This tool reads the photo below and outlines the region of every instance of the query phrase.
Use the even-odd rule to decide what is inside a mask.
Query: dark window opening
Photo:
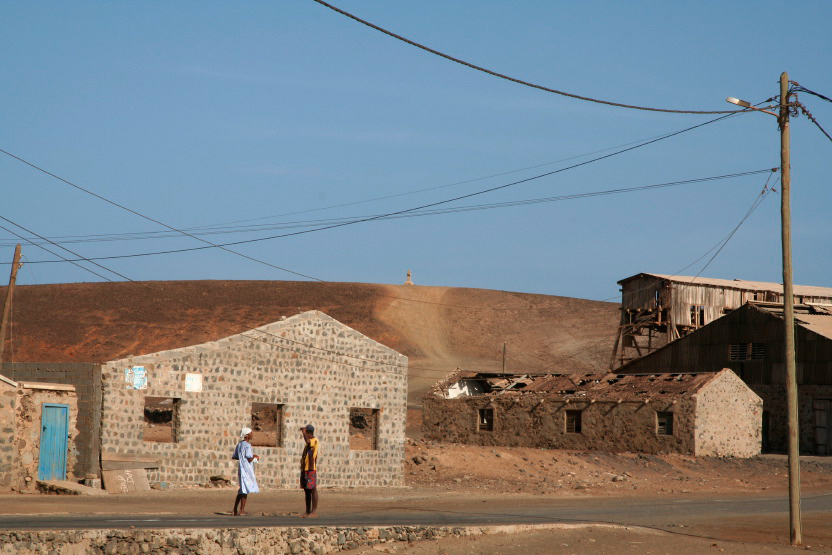
[[[673,435],[673,412],[657,412],[657,435]]]
[[[378,447],[378,429],[379,409],[365,408],[351,408],[349,415],[349,428],[350,450],[376,450]]]
[[[762,412],[761,441],[761,447],[764,452],[770,449],[769,435],[770,423],[770,413],[767,409]]]
[[[765,343],[737,343],[729,345],[729,360],[762,360],[766,358],[767,352],[767,348]]]
[[[697,305],[691,305],[690,310],[690,324],[697,327],[705,325],[705,307]]]
[[[493,431],[494,423],[494,408],[487,408],[483,409],[478,409],[478,431]]]
[[[177,433],[179,425],[179,411],[180,399],[176,398],[152,397],[145,397],[145,402],[143,416],[144,421],[143,440],[149,442],[156,442],[173,443],[177,442]]]
[[[283,405],[279,404],[257,403],[252,403],[251,416],[251,422],[252,436],[251,443],[253,446],[276,447],[283,447]]]
[[[565,413],[565,425],[566,433],[573,433],[580,434],[582,426],[581,425],[581,410],[566,410]]]

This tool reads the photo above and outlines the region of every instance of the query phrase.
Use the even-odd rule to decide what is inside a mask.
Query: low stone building
[[[78,454],[76,426],[77,404],[74,387],[70,385],[17,382],[0,375],[0,417],[2,421],[2,433],[0,437],[0,491],[35,491],[38,480],[70,480],[84,478],[73,473]]]
[[[434,386],[423,400],[423,434],[426,439],[461,443],[559,449],[597,450],[617,452],[678,453],[700,456],[752,457],[760,453],[761,439],[762,400],[729,369],[716,373],[689,373],[634,375],[602,374],[570,374],[548,375],[481,373],[458,371]]]
[[[718,371],[729,367],[764,401],[763,424],[763,449],[785,452],[788,438],[784,336],[785,324],[782,304],[749,302],[743,306],[665,346],[618,368],[616,372],[624,374],[641,374],[655,372]],[[800,449],[805,454],[832,455],[832,305],[798,304],[794,306],[794,329]]]
[[[254,452],[261,456],[256,472],[261,487],[297,487],[299,461],[304,444],[299,428],[312,423],[320,440],[319,477],[320,486],[403,486],[403,472],[407,387],[407,358],[318,311],[310,311],[236,335],[200,345],[107,362],[101,366],[102,388],[101,443],[102,459],[118,452],[120,459],[157,460],[159,467],[149,472],[149,480],[177,484],[205,484],[215,475],[236,476],[236,461],[230,460],[242,426],[254,429]]]

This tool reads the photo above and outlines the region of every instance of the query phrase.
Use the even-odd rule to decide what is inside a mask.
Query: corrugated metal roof
[[[704,285],[753,291],[769,291],[783,294],[783,284],[776,283],[752,281],[737,279],[732,280],[689,276],[678,276],[650,273],[641,273],[618,281],[618,285],[640,276],[650,276],[674,282],[696,285]],[[825,297],[832,298],[832,287],[793,285],[794,295],[817,297]]]
[[[794,316],[796,324],[828,339],[832,339],[832,309],[824,307],[817,307],[810,305],[799,305],[795,307]],[[783,317],[783,304],[771,305],[748,303],[752,306],[781,318]]]
[[[820,335],[829,339],[832,339],[832,315],[828,315],[814,314],[810,315],[804,314],[795,315],[796,322],[803,327]]]

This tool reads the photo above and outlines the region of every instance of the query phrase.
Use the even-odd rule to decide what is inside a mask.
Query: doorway
[[[69,405],[45,403],[42,406],[42,417],[39,455],[38,480],[66,480],[68,442],[69,412]]]
[[[832,400],[828,399],[813,399],[813,405],[815,448],[815,454],[820,455],[828,455],[832,454]]]

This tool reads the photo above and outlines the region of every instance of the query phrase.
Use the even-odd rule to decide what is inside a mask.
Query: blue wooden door
[[[68,443],[69,409],[68,405],[46,403],[42,404],[42,426],[40,444],[38,475],[38,480],[66,480],[66,474]]]

